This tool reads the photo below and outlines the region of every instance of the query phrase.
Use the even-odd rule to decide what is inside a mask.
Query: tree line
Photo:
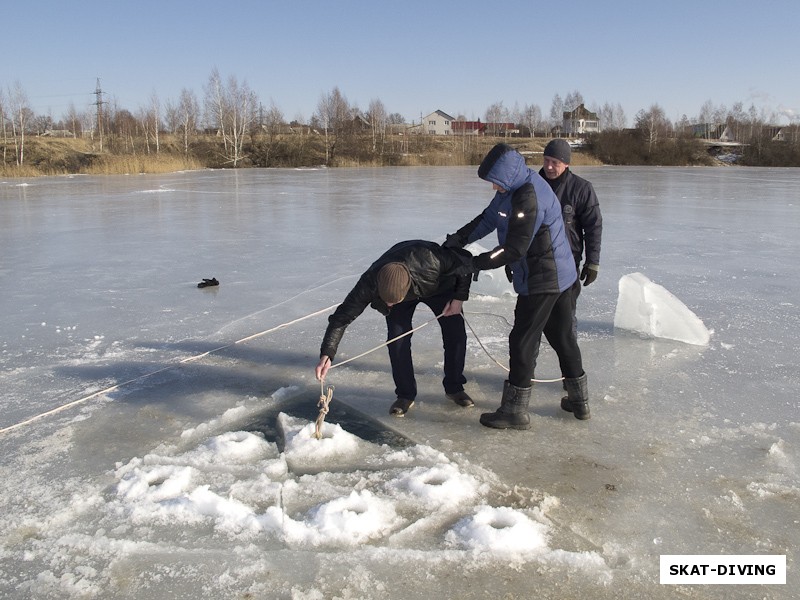
[[[369,160],[377,164],[391,164],[398,155],[407,154],[421,142],[408,135],[405,117],[388,111],[380,99],[373,99],[365,111],[349,101],[338,87],[321,95],[311,118],[288,120],[272,100],[266,107],[249,85],[235,76],[224,77],[214,68],[203,88],[202,100],[191,90],[184,88],[177,99],[162,101],[154,92],[147,103],[133,112],[104,97],[98,81],[95,104],[81,112],[73,105],[57,120],[50,115],[35,115],[20,83],[0,88],[0,144],[2,148],[2,165],[25,165],[26,138],[48,135],[59,135],[88,139],[99,153],[160,155],[165,135],[170,139],[169,151],[185,154],[214,153],[216,166],[269,166],[310,159],[315,152],[304,158],[304,148],[319,148],[325,165],[334,165],[351,160]],[[607,103],[595,108],[602,133],[587,136],[586,149],[603,162],[615,164],[695,164],[703,162],[694,139],[709,136],[712,126],[725,125],[732,136],[745,145],[740,153],[746,164],[798,165],[798,124],[788,126],[780,144],[768,134],[776,116],[736,102],[730,109],[707,101],[693,120],[685,116],[672,123],[658,103],[636,114],[630,129],[622,105]],[[562,121],[564,113],[585,102],[581,93],[575,90],[562,97],[555,93],[547,116],[537,104],[507,107],[501,100],[489,106],[484,115],[486,122],[512,122],[527,136],[549,136]],[[311,140],[286,144],[286,136],[308,136]],[[467,155],[474,144],[468,140],[458,141]],[[698,125],[705,126],[705,132],[698,133]]]

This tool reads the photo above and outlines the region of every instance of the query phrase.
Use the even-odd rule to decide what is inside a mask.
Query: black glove
[[[442,247],[447,248],[451,248],[460,249],[464,247],[467,243],[457,234],[447,234],[446,239],[441,245]]]
[[[197,284],[198,289],[199,288],[203,288],[211,286],[217,286],[219,285],[219,281],[215,278],[210,279],[206,278],[203,278],[203,281]]]
[[[505,273],[507,278],[510,283],[513,283],[513,273],[510,265],[506,264],[508,265],[505,265]]]
[[[583,285],[584,287],[589,285],[596,280],[599,272],[599,265],[589,264],[585,264],[580,274],[580,280],[584,282]]]

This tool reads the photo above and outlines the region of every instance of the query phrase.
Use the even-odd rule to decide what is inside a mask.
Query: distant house
[[[367,131],[371,130],[371,124],[363,114],[358,113],[353,116],[352,123],[353,129],[356,131]]]
[[[582,102],[579,106],[572,110],[563,112],[563,134],[568,137],[589,133],[600,132],[599,119],[597,113],[589,111]]]
[[[452,130],[454,135],[476,136],[485,134],[486,124],[479,121],[456,121],[452,123]]]
[[[410,133],[420,134],[423,133],[431,135],[451,135],[453,132],[453,125],[456,121],[455,118],[440,110],[437,110],[423,118],[421,123],[408,128]]]
[[[787,141],[788,137],[786,134],[785,128],[778,126],[773,126],[767,125],[762,128],[764,136],[772,141]]]
[[[520,132],[519,128],[513,123],[509,122],[493,122],[483,123],[479,120],[477,121],[455,121],[452,125],[452,131],[454,135],[470,135],[479,136],[483,135],[498,136],[503,136],[518,135]]]

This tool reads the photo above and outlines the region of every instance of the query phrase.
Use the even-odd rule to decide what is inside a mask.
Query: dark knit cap
[[[385,265],[380,269],[377,276],[378,292],[381,299],[387,304],[396,304],[402,301],[410,289],[411,283],[409,271],[404,264],[397,262],[392,262]]]
[[[563,139],[558,138],[550,141],[546,146],[544,150],[544,156],[555,158],[566,164],[570,164],[571,156],[571,146]]]
[[[506,153],[515,150],[507,144],[501,143],[494,146],[486,155],[482,161],[478,169],[478,177],[485,180],[495,163]]]

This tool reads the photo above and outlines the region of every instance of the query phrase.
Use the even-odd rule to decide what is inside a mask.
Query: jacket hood
[[[523,185],[527,179],[528,170],[524,157],[511,147],[505,144],[498,144],[485,157],[477,171],[480,178],[497,185],[508,191],[514,191]]]

